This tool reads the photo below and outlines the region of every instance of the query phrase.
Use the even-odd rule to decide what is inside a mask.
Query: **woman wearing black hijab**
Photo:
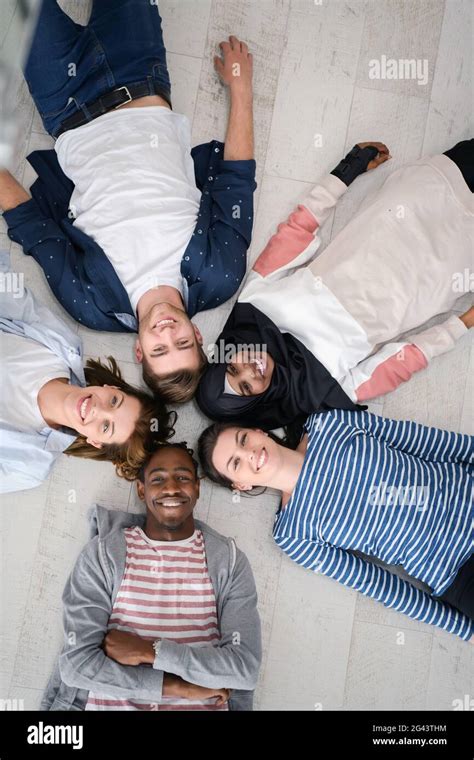
[[[269,430],[330,408],[357,409],[359,403],[389,392],[428,364],[433,357],[449,350],[474,322],[474,309],[411,337],[408,341],[393,342],[398,336],[420,325],[436,314],[449,311],[468,286],[466,280],[455,281],[456,276],[471,267],[474,211],[472,189],[474,140],[460,143],[445,154],[421,160],[392,174],[377,193],[364,202],[354,219],[338,234],[317,259],[312,260],[320,242],[317,232],[348,185],[360,174],[390,159],[388,148],[381,143],[362,143],[356,146],[336,168],[316,186],[277,231],[258,258],[216,344],[216,350],[199,385],[196,398],[201,410],[213,420],[232,421]]]
[[[227,354],[224,361],[211,362],[198,389],[197,400],[202,411],[212,419],[227,420],[239,420],[244,426],[257,424],[266,430],[290,424],[301,416],[307,417],[309,410],[320,411],[333,408],[350,409],[361,408],[352,402],[326,369],[300,341],[288,333],[282,333],[268,317],[249,303],[236,303],[218,340],[218,350]],[[239,361],[249,366],[249,370],[257,375],[263,363],[274,368],[267,389],[255,395],[239,394],[235,391],[226,376],[236,371]],[[241,347],[238,356],[232,356],[230,349],[235,346]]]

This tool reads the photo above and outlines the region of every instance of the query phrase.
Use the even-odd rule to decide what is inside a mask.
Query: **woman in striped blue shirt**
[[[217,423],[206,429],[199,440],[199,454],[204,471],[213,481],[230,488],[246,491],[256,486],[274,487],[282,492],[282,504],[275,520],[273,535],[277,544],[297,563],[335,579],[417,620],[435,625],[466,640],[474,640],[473,471],[474,437],[423,426],[414,422],[389,420],[366,412],[333,410],[323,414],[310,416],[305,425],[305,434],[296,450],[287,449],[264,431]],[[416,582],[410,582],[377,564],[377,560],[389,565],[400,565]],[[421,581],[429,589],[424,591],[416,581]]]

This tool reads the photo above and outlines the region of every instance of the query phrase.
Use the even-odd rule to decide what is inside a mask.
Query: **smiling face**
[[[267,390],[270,385],[274,368],[274,361],[268,352],[260,352],[256,351],[251,355],[241,352],[237,353],[230,363],[227,365],[226,372],[227,379],[231,387],[238,395],[247,396],[252,396],[260,394]]]
[[[171,304],[162,302],[153,305],[140,321],[139,326],[139,336],[136,343],[136,358],[139,363],[146,359],[150,372],[158,376],[165,375],[185,369],[193,370],[198,368],[200,363],[200,349],[203,339],[198,329],[190,320],[185,311]]]
[[[132,434],[141,411],[141,405],[139,400],[112,386],[89,386],[85,388],[69,385],[69,391],[63,402],[63,424],[75,430],[86,438],[88,443],[100,448],[105,444],[121,444],[126,442]]]
[[[146,503],[147,511],[147,518],[151,517],[155,527],[176,532],[192,526],[192,514],[199,495],[200,482],[195,470],[193,462],[188,452],[177,447],[170,446],[161,448],[152,456],[145,469],[143,482],[137,480],[138,497]]]
[[[232,481],[232,486],[240,490],[249,490],[255,486],[270,486],[275,475],[281,468],[283,464],[281,448],[274,440],[261,430],[245,428],[229,427],[222,432],[219,436],[212,455],[212,463],[219,473]]]

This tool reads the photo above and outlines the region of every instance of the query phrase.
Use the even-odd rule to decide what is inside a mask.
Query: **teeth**
[[[265,458],[265,452],[263,449],[262,452],[259,458],[257,465],[257,469],[259,470],[262,466],[264,462]]]
[[[171,324],[175,323],[173,319],[165,319],[158,321],[155,325],[155,327],[160,326],[162,326]]]
[[[163,506],[173,507],[177,506],[176,507],[181,505],[181,500],[175,499],[166,499],[161,502]]]
[[[255,363],[258,370],[262,376],[263,378],[264,373],[265,365],[262,359],[255,359]]]
[[[86,398],[81,405],[80,410],[80,414],[83,421],[84,421],[88,404],[89,398]]]

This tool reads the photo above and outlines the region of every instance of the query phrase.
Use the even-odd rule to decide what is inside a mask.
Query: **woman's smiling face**
[[[107,444],[121,444],[126,442],[132,434],[141,411],[141,405],[139,400],[112,386],[90,386],[83,388],[71,385],[70,390],[64,401],[63,411],[67,426],[75,430],[86,438],[89,443],[97,447]]]
[[[262,485],[271,487],[272,479],[282,466],[281,447],[266,433],[259,429],[228,427],[219,436],[212,455],[212,463],[219,473],[232,481],[233,486],[241,490],[249,490],[254,486]]]
[[[228,364],[226,370],[226,374],[229,384],[238,395],[245,396],[251,396],[258,395],[266,391],[270,385],[274,368],[274,361],[268,352],[256,351],[249,354],[249,352],[238,352]]]

